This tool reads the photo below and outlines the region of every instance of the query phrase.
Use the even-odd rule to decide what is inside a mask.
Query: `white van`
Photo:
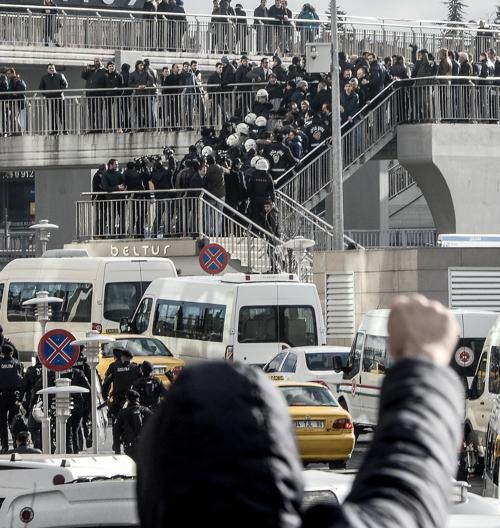
[[[320,301],[314,284],[299,283],[296,276],[287,274],[267,275],[254,275],[235,273],[217,277],[190,277],[174,279],[160,279],[152,281],[127,329],[131,332],[160,338],[176,356],[188,362],[203,359],[232,359],[262,366],[280,351],[289,347],[325,344],[326,336]]]
[[[500,235],[496,234],[440,234],[438,237],[437,245],[441,247],[477,248],[490,247],[500,247]]]
[[[127,258],[76,257],[72,258],[50,258],[18,259],[11,262],[0,272],[0,323],[3,327],[5,336],[11,339],[20,352],[30,353],[21,355],[21,359],[28,362],[31,355],[37,348],[40,337],[40,324],[36,321],[33,309],[23,308],[23,302],[34,297],[37,291],[47,290],[49,295],[61,298],[64,302],[52,306],[51,320],[47,325],[47,330],[58,328],[66,329],[75,335],[77,339],[83,337],[90,329],[105,330],[114,329],[118,330],[121,319],[131,317],[150,282],[158,277],[177,277],[176,268],[171,260],[162,258]]]
[[[377,424],[380,391],[386,368],[390,365],[391,360],[389,352],[387,324],[390,310],[372,310],[365,315],[352,345],[349,359],[339,391],[339,402],[351,415],[355,424],[357,434],[366,428],[372,428]],[[497,313],[468,310],[453,310],[460,327],[460,335],[456,350],[450,364],[463,380],[464,386],[468,386],[472,381],[488,331],[495,322],[498,315]]]

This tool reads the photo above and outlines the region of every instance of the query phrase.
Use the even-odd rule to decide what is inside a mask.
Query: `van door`
[[[117,261],[115,262],[106,262],[102,284],[102,291],[96,293],[96,297],[98,304],[102,307],[101,316],[101,321],[96,322],[102,324],[102,329],[119,329],[120,321],[124,318],[131,320],[136,309],[148,284],[144,287],[142,281],[140,265],[140,261]]]
[[[278,327],[278,289],[276,283],[255,283],[246,285],[239,285],[237,289],[235,307],[236,305],[235,321],[237,326],[233,331],[237,331],[237,338],[234,343],[234,360],[241,361],[252,364],[264,365],[274,357],[280,350]]]
[[[361,370],[361,363],[363,355],[363,349],[365,337],[364,332],[358,332],[353,342],[349,356],[347,365],[343,375],[343,379],[340,385],[339,394],[345,400],[347,409],[351,415],[354,422],[358,424],[361,411],[360,402],[360,398],[358,386],[360,384]]]
[[[387,343],[389,339],[385,336],[367,335],[365,337],[359,388],[360,422],[370,425],[376,425],[377,421],[381,387],[389,359],[388,348]]]
[[[487,387],[488,368],[488,351],[486,348],[482,353],[476,374],[473,379],[469,393],[469,397],[466,401],[466,414],[467,418],[471,424],[473,431],[481,436],[481,430],[485,433],[491,410],[487,410],[487,402],[490,398]]]

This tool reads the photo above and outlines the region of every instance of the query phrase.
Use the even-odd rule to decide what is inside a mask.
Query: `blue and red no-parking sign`
[[[206,272],[210,274],[218,274],[225,270],[228,264],[229,256],[225,249],[220,244],[212,243],[206,246],[200,251],[199,260],[201,268]]]
[[[44,334],[40,340],[38,348],[38,356],[42,364],[48,369],[56,372],[70,369],[78,359],[80,351],[80,347],[71,345],[75,338],[70,332],[62,329],[54,329]]]

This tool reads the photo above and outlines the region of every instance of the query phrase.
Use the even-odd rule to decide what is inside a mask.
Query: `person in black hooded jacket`
[[[205,362],[184,369],[146,426],[139,448],[137,497],[141,528],[204,526],[207,519],[214,519],[218,528],[401,528],[440,528],[446,524],[452,476],[456,468],[456,451],[461,435],[461,415],[463,411],[463,389],[457,376],[448,365],[457,341],[458,325],[452,313],[438,303],[421,296],[395,298],[388,324],[390,347],[395,364],[387,370],[381,394],[379,424],[350,493],[343,504],[319,504],[302,512],[303,486],[300,461],[285,400],[261,371],[243,363]]]

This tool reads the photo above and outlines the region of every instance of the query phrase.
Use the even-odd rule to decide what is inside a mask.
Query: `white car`
[[[355,474],[346,474],[329,471],[315,470],[303,470],[304,487],[303,510],[319,503],[336,504],[342,503],[347,496],[352,486]]]
[[[135,465],[128,456],[86,456],[64,455],[55,456],[39,455],[17,455],[13,461],[10,456],[1,456],[0,461],[0,470],[2,477],[0,484],[0,496],[3,500],[0,505],[0,527],[19,528],[29,526],[35,528],[108,527],[140,527],[136,505],[136,492]]]
[[[286,380],[295,381],[311,381],[321,383],[328,387],[335,396],[338,394],[338,388],[342,379],[342,371],[334,369],[340,366],[344,367],[347,363],[347,360],[350,349],[348,347],[334,346],[306,346],[286,349],[276,355],[265,365],[263,369],[273,381],[282,381]]]

